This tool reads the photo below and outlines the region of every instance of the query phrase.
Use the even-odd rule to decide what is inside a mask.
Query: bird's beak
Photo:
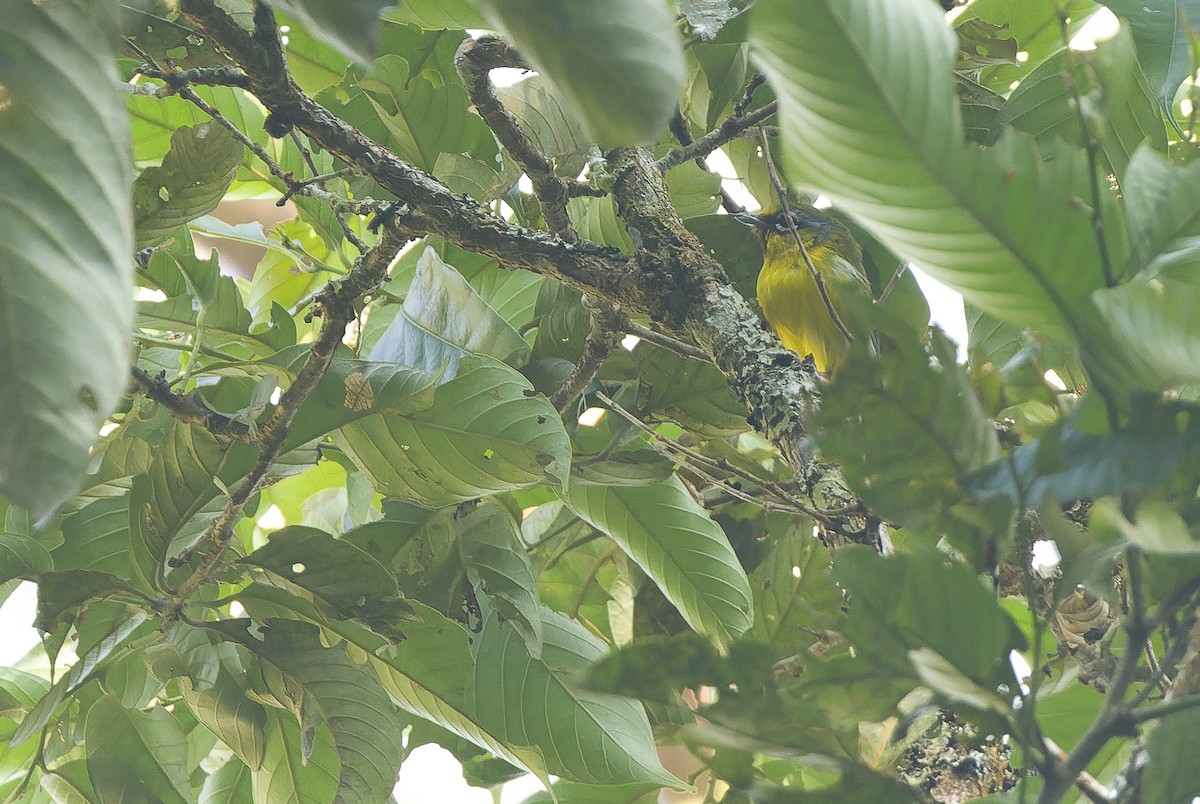
[[[758,216],[748,212],[743,211],[731,215],[740,222],[753,227],[759,227],[764,226],[763,219]]]

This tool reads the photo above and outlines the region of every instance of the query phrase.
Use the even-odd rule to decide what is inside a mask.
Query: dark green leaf
[[[1183,458],[1200,441],[1200,422],[1189,406],[1161,405],[1155,398],[1135,401],[1130,423],[1117,432],[1100,435],[1081,431],[1066,425],[1053,428],[1037,441],[1018,447],[1008,459],[1003,459],[983,469],[970,479],[969,488],[976,497],[985,498],[999,494],[1010,500],[1013,505],[1028,506],[1040,501],[1049,493],[1056,500],[1064,503],[1078,499],[1094,499],[1127,491],[1150,488],[1164,481]]]
[[[157,707],[145,712],[127,709],[111,696],[104,695],[88,711],[85,740],[87,755],[88,775],[100,802],[152,801],[183,804],[191,799],[188,777],[187,739],[178,721],[163,708]]]
[[[275,620],[265,630],[265,640],[260,643],[248,634],[239,638],[240,642],[287,677],[302,692],[302,700],[297,702],[303,731],[311,729],[318,720],[330,730],[341,766],[337,789],[339,798],[348,801],[381,801],[393,788],[404,752],[401,731],[394,709],[374,672],[351,661],[342,646],[326,648],[321,644],[316,627],[287,620]],[[267,754],[277,756],[272,750],[268,733]],[[265,759],[261,773],[268,771]]]
[[[932,550],[884,558],[862,547],[841,548],[834,563],[834,575],[850,595],[851,605],[847,630],[859,653],[891,664],[902,658],[891,654],[892,646],[870,642],[866,637],[877,628],[889,629],[905,645],[924,682],[949,698],[977,704],[975,700],[964,698],[961,690],[949,684],[961,677],[990,696],[993,705],[1000,701],[996,685],[1013,682],[1008,653],[1025,646],[1023,636],[992,594],[969,567]]]
[[[1147,740],[1148,766],[1144,769],[1141,793],[1144,801],[1175,802],[1187,802],[1200,793],[1200,771],[1189,748],[1200,725],[1200,715],[1195,708],[1167,716],[1154,725]]]
[[[262,767],[252,774],[254,801],[287,801],[299,804],[327,804],[337,800],[341,768],[338,754],[329,730],[323,726],[316,727],[315,733],[303,734],[294,719],[274,709],[268,709],[265,732],[264,757]],[[350,798],[346,801],[356,801],[360,799]]]
[[[31,579],[52,569],[54,562],[50,554],[42,544],[33,538],[24,535],[0,532],[0,584],[16,578]]]
[[[494,610],[521,635],[532,658],[536,659],[541,657],[543,634],[540,606],[537,593],[537,582],[518,527],[506,510],[495,504],[481,504],[468,514],[456,518],[455,523],[459,531],[459,544],[465,566],[477,574]]]
[[[976,533],[975,518],[963,486],[970,473],[988,464],[1000,455],[993,425],[983,414],[962,369],[955,363],[955,347],[938,329],[931,335],[932,360],[920,345],[906,337],[875,359],[857,348],[846,365],[841,368],[826,391],[817,423],[818,439],[824,454],[841,464],[848,484],[878,513],[906,527],[924,531]],[[997,519],[1006,521],[1005,512],[996,512]]]
[[[244,690],[228,672],[222,672],[212,686],[200,688],[185,677],[180,683],[180,691],[192,714],[227,745],[250,770],[258,770],[263,762],[266,721],[267,716],[263,706],[249,698]]]
[[[290,526],[274,532],[267,543],[240,561],[266,569],[307,590],[328,603],[342,616],[360,619],[381,634],[400,636],[400,621],[413,615],[412,609],[402,598],[393,575],[377,560],[351,543],[334,537],[318,529],[304,526]]]
[[[242,160],[243,145],[225,128],[214,121],[176,129],[171,137],[171,148],[160,166],[145,168],[134,183],[135,221],[138,247],[156,246],[178,227],[215,209],[227,191]]]

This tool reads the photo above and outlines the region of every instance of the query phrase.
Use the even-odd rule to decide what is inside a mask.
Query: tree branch
[[[668,151],[656,164],[660,171],[665,172],[687,161],[707,156],[722,145],[747,134],[749,130],[773,115],[776,111],[777,104],[774,100],[742,116],[732,116],[726,119],[716,128],[691,144]]]
[[[711,353],[737,396],[748,406],[750,422],[776,444],[792,466],[804,473],[810,452],[803,421],[818,399],[815,374],[762,327],[755,312],[730,285],[721,267],[684,226],[672,207],[658,167],[644,150],[620,149],[611,158],[623,218],[640,235],[645,246],[632,261],[614,249],[585,242],[573,244],[550,234],[513,226],[387,151],[307,97],[289,77],[271,10],[261,2],[255,5],[255,31],[241,29],[213,0],[180,0],[179,9],[198,30],[219,45],[251,78],[251,90],[270,112],[266,126],[269,135],[281,136],[294,126],[340,159],[359,168],[406,204],[391,225],[409,237],[436,235],[464,249],[492,257],[503,264],[555,277],[568,285],[659,323],[665,329]],[[774,110],[764,106],[741,121],[747,128]]]
[[[164,407],[178,420],[199,425],[218,437],[225,437],[244,442],[252,441],[251,430],[247,424],[214,411],[208,407],[193,394],[184,395],[173,392],[164,378],[154,376],[135,366],[131,368],[131,377],[134,385],[150,399]]]
[[[459,75],[476,110],[507,152],[521,167],[531,182],[549,230],[572,244],[579,241],[567,213],[566,203],[570,196],[567,182],[556,174],[551,160],[539,151],[536,145],[498,98],[489,78],[489,70],[504,67],[526,67],[502,37],[484,36],[477,40],[466,39],[458,49],[454,62]]]
[[[210,527],[204,538],[210,545],[195,569],[173,594],[167,610],[169,615],[178,616],[189,597],[206,580],[230,541],[235,523],[241,515],[243,506],[258,489],[270,468],[279,455],[294,417],[327,369],[348,325],[356,316],[355,301],[383,282],[390,263],[406,241],[386,228],[378,243],[363,255],[343,279],[330,283],[318,296],[315,309],[323,318],[322,327],[305,363],[280,399],[273,412],[261,429],[258,441],[259,456],[253,468],[231,492],[226,507]]]
[[[624,316],[613,306],[605,302],[597,302],[589,298],[585,303],[590,313],[590,328],[585,340],[583,353],[573,370],[551,397],[550,402],[562,414],[594,379],[597,373],[609,355],[620,343]]]

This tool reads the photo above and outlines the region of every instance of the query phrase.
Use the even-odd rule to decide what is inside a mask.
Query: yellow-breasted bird
[[[734,217],[752,226],[764,252],[763,265],[757,281],[757,296],[764,316],[785,347],[803,357],[811,353],[816,370],[824,372],[835,370],[849,352],[850,343],[827,306],[782,211],[776,210],[756,215],[741,212]],[[861,248],[844,223],[809,206],[793,206],[790,210],[795,229],[817,273],[822,277],[826,293],[838,319],[845,325],[842,300],[847,293],[870,294],[870,286],[863,267]]]

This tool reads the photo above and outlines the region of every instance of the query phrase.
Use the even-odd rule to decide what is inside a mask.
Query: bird
[[[844,300],[846,293],[860,293],[870,296],[870,287],[863,264],[862,249],[844,223],[808,205],[793,205],[789,210],[795,229],[795,235],[782,209],[768,210],[758,214],[739,212],[734,217],[752,227],[764,253],[763,265],[757,280],[757,297],[764,317],[785,347],[803,357],[811,354],[815,370],[824,373],[834,372],[849,353],[852,333],[845,329]],[[824,296],[797,243],[797,235],[824,287]]]

